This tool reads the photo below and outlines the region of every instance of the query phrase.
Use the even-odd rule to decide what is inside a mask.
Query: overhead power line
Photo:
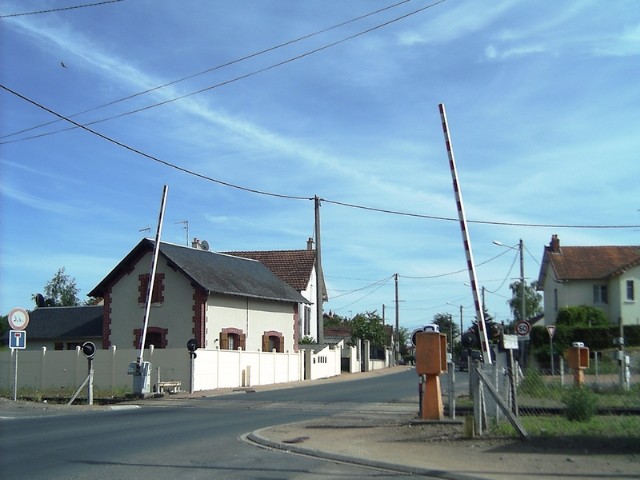
[[[168,104],[240,81],[277,68],[323,51],[372,32],[426,10],[446,1],[447,0],[440,0],[398,17],[338,40],[270,65],[216,84],[188,93],[152,104],[130,111],[83,124],[87,126],[130,115]],[[17,140],[0,142],[0,144],[10,143],[42,137],[70,130],[77,128],[78,124],[73,123],[77,126],[22,138]]]
[[[401,278],[408,279],[421,279],[419,280],[429,279],[442,278],[440,277],[450,276],[465,272],[469,272],[467,268],[451,272],[439,274],[428,276],[415,276],[397,275]],[[504,251],[489,259],[480,263],[477,263],[476,266],[481,266],[491,262],[504,255],[510,252],[508,250],[504,250]]]
[[[341,297],[365,290],[370,288],[377,287],[381,286],[389,282],[395,275],[391,275],[375,282],[368,284],[363,287],[347,291],[338,295],[332,296],[330,300],[334,300]]]
[[[104,1],[88,4],[77,5],[75,6],[61,7],[52,9],[36,11],[0,15],[0,18],[7,18],[14,17],[40,14],[57,12],[78,9],[82,8],[99,6],[112,3],[117,3],[125,0],[104,0]]]
[[[71,123],[77,127],[82,129],[107,141],[131,152],[163,165],[193,176],[225,186],[241,190],[252,193],[274,197],[301,200],[312,200],[315,198],[299,197],[268,192],[237,185],[210,177],[161,159],[157,157],[130,146],[92,129],[58,113],[30,99],[3,85],[0,85],[1,88],[14,95],[62,119]]]
[[[71,118],[123,102],[176,84],[218,70],[234,65],[253,58],[302,41],[380,13],[397,7],[413,0],[402,0],[402,1],[360,16],[317,31],[264,49],[218,65],[206,69],[160,85],[90,108],[67,116]],[[5,135],[0,138],[6,138],[33,130],[59,122],[60,118],[42,124],[31,127]],[[31,136],[19,140],[25,140],[35,138],[39,136]],[[49,132],[48,134],[59,133],[57,132]]]
[[[315,201],[316,196],[306,197],[274,193],[242,186],[210,177],[159,158],[119,141],[79,123],[27,97],[4,85],[0,84],[0,88],[13,95],[57,117],[70,123],[83,130],[124,149],[158,163],[186,174],[221,185],[255,194],[285,199],[300,200],[310,200]],[[640,225],[569,225],[537,224],[475,220],[468,220],[469,223],[506,226],[559,228],[586,229],[619,229],[640,228]],[[444,221],[459,221],[455,218],[420,214],[364,206],[328,199],[319,198],[323,202],[353,208],[389,214]]]

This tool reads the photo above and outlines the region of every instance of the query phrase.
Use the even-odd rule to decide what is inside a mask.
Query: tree
[[[441,333],[445,333],[447,336],[449,345],[453,345],[453,339],[459,335],[459,328],[456,322],[452,318],[450,314],[443,313],[439,313],[434,316],[433,323],[437,324]]]
[[[543,313],[543,309],[541,305],[542,301],[542,295],[537,290],[537,281],[532,282],[528,285],[525,283],[524,293],[525,297],[525,315],[522,319],[522,284],[519,280],[510,284],[509,288],[512,290],[512,298],[507,300],[513,315],[514,323],[523,320],[527,320],[538,315]]]
[[[409,330],[405,327],[399,327],[398,332],[397,331],[400,353],[400,355],[403,357],[408,354],[408,349],[407,345],[410,341],[410,337]]]
[[[348,323],[347,319],[337,314],[330,311],[328,314],[326,313],[323,314],[323,321],[324,327],[337,327],[344,324]]]
[[[0,317],[0,344],[1,346],[2,342],[6,340],[7,338],[6,332],[10,331],[9,330],[8,315],[4,315]]]
[[[565,325],[571,327],[586,327],[607,326],[611,325],[603,311],[595,307],[584,305],[576,306],[561,307],[556,318],[556,325]]]
[[[497,324],[484,306],[483,309],[483,314],[485,321],[488,343],[494,343],[498,342],[502,333],[502,325]],[[462,338],[462,342],[465,348],[478,349],[481,347],[480,337],[481,339],[477,317],[471,326]]]
[[[79,292],[75,279],[65,273],[65,268],[61,267],[50,281],[44,286],[44,297],[38,294],[33,295],[33,298],[36,302],[37,306],[78,306],[80,301],[77,295]],[[43,299],[45,305],[39,305]]]
[[[387,337],[381,317],[377,314],[376,310],[372,312],[358,313],[350,322],[351,328],[352,342],[355,343],[357,339],[368,340],[370,341],[372,347],[384,347],[386,343]]]

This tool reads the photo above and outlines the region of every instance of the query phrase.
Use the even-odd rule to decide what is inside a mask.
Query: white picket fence
[[[303,352],[285,353],[235,350],[197,350],[193,368],[193,391],[245,387],[292,382],[307,379],[325,378],[341,374],[341,348],[326,347],[319,352]],[[41,351],[19,350],[0,352],[0,390],[7,392],[12,391],[17,358],[18,393],[21,388],[44,391],[66,388],[74,389],[82,383],[88,374],[88,361],[79,349],[72,351],[51,351],[43,347]],[[132,376],[127,374],[129,365],[137,359],[140,351],[131,349],[118,349],[114,346],[107,350],[98,350],[93,360],[95,390],[132,389]],[[190,358],[187,349],[149,349],[144,351],[143,360],[151,363],[151,390],[158,382],[175,381],[180,382],[182,390],[189,391],[191,384]]]

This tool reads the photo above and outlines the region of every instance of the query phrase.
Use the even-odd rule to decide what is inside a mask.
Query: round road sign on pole
[[[517,322],[515,327],[516,333],[520,336],[526,336],[530,334],[531,329],[531,325],[527,321],[523,320],[518,322]]]
[[[13,330],[25,330],[29,322],[29,315],[27,311],[22,308],[16,307],[9,312],[8,319],[9,324]]]

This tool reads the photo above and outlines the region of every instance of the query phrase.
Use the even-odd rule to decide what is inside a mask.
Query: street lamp
[[[524,268],[524,246],[523,241],[521,238],[517,247],[505,245],[498,241],[493,241],[492,243],[499,246],[519,251],[520,268],[521,306],[521,316],[520,320],[526,320],[525,285]]]

